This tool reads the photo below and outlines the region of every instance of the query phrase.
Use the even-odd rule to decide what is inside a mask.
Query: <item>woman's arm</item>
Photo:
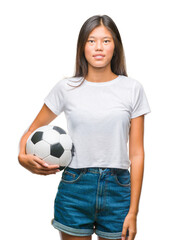
[[[36,129],[40,127],[48,124],[58,116],[56,115],[44,104],[41,109],[37,116],[36,117],[26,133],[22,136],[20,143],[20,151],[19,155],[21,154],[25,154],[25,148],[27,140],[31,133],[35,131]]]
[[[19,163],[24,167],[33,173],[44,175],[53,174],[60,170],[56,169],[60,166],[57,165],[49,166],[41,159],[36,156],[28,154],[27,155],[25,150],[26,148],[26,144],[27,140],[31,133],[35,131],[36,129],[40,127],[48,124],[58,116],[55,114],[44,104],[41,109],[40,111],[32,123],[28,130],[22,137],[20,141],[20,151],[18,157]]]
[[[139,203],[141,192],[143,176],[144,166],[144,115],[141,115],[141,116],[131,119],[131,123],[129,137],[129,158],[131,161],[130,173],[131,177],[131,195],[130,208],[128,214],[125,219],[123,226],[123,231],[122,236],[125,236],[128,227],[129,231],[129,240],[133,240],[136,234],[136,221],[139,208]]]

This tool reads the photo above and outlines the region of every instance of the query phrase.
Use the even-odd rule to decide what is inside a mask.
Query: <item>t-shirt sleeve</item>
[[[132,107],[131,118],[133,118],[150,113],[151,111],[144,89],[141,83],[140,82],[136,82],[133,88],[132,95]]]
[[[45,96],[44,102],[50,110],[56,114],[57,115],[61,114],[62,111],[63,113],[64,107],[64,96],[63,85],[61,81],[60,81],[55,84],[55,85],[50,91],[46,97]]]

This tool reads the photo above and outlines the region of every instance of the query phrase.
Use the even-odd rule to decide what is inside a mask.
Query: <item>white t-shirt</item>
[[[69,167],[76,168],[101,167],[129,169],[131,162],[129,159],[128,142],[130,123],[130,119],[151,112],[147,98],[142,84],[137,80],[120,74],[116,79],[105,82],[92,82],[85,80],[80,87],[75,88],[68,85],[69,84],[75,86],[79,85],[83,79],[82,77],[78,77],[66,78],[56,83],[44,100],[45,104],[57,115],[64,111],[67,121],[67,126],[68,132],[74,144],[75,152]]]

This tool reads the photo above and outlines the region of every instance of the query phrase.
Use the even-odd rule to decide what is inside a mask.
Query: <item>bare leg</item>
[[[61,238],[61,240],[91,240],[92,238],[92,236],[73,236],[60,231],[59,231]]]

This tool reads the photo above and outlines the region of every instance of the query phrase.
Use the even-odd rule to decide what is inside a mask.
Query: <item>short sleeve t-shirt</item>
[[[83,78],[79,77],[66,78],[56,83],[44,100],[44,102],[57,116],[64,111],[67,122],[68,133],[70,136],[74,145],[74,155],[68,167],[77,168],[100,167],[129,169],[131,162],[129,158],[128,144],[130,125],[131,119],[151,112],[150,108],[143,86],[138,80],[122,75],[118,75],[118,77],[112,80],[105,82],[92,82],[85,79],[81,86],[75,88],[72,86],[77,86],[82,82]]]

